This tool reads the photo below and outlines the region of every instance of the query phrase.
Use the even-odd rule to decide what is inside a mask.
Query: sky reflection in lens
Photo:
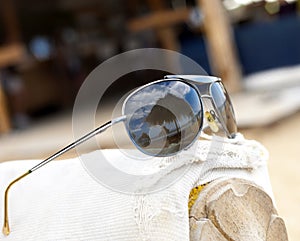
[[[181,150],[191,144],[199,132],[202,125],[202,105],[197,91],[191,85],[178,81],[161,81],[145,87],[139,90],[126,101],[124,111],[128,120],[126,124],[130,137],[140,150],[147,154],[151,155],[164,156],[173,154]]]

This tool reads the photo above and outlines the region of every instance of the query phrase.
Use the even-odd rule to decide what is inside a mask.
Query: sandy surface
[[[245,130],[242,131],[246,137],[250,139],[256,139],[266,146],[270,153],[269,168],[269,172],[279,214],[284,218],[288,231],[290,241],[299,240],[300,235],[299,222],[297,218],[300,213],[300,193],[299,189],[300,183],[300,144],[299,140],[300,136],[300,113],[296,114],[268,127]]]

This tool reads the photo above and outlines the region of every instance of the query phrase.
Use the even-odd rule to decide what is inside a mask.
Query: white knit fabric
[[[180,241],[189,240],[188,198],[191,187],[222,177],[238,177],[250,180],[261,186],[272,196],[272,192],[268,176],[266,165],[268,154],[264,147],[256,141],[244,140],[241,135],[234,143],[221,138],[213,140],[223,146],[211,145],[211,141],[207,140],[197,141],[193,147],[195,151],[187,150],[182,152],[175,158],[170,159],[177,164],[171,168],[163,164],[167,159],[160,158],[162,164],[160,168],[167,170],[163,174],[168,175],[174,171],[189,165],[190,167],[186,173],[174,183],[161,191],[143,195],[126,194],[114,191],[102,185],[88,174],[78,158],[53,162],[28,176],[12,187],[9,197],[9,211],[11,234],[6,237],[0,234],[0,240],[15,241],[45,241],[82,240],[86,241],[107,240],[164,240]],[[3,217],[3,196],[6,186],[14,179],[25,172],[41,160],[32,160],[30,161],[17,161],[0,164],[0,193],[1,217]],[[119,158],[117,150],[102,150],[105,156],[112,159]],[[91,158],[96,157],[98,151],[87,154]]]

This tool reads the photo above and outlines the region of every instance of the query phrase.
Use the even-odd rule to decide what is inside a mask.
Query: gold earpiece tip
[[[8,236],[10,233],[10,229],[8,224],[5,224],[3,227],[2,231],[5,236]]]

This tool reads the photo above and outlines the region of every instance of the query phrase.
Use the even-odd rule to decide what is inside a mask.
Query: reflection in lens
[[[222,83],[220,82],[216,82],[211,85],[211,95],[213,96],[213,100],[215,105],[218,110],[219,114],[224,122],[225,125],[230,136],[234,135],[237,131],[237,129],[235,117],[233,108],[231,103],[230,98]]]
[[[128,99],[125,104],[124,113],[128,118],[126,125],[129,134],[132,140],[140,150],[149,155],[162,156],[170,155],[175,153],[190,145],[195,139],[199,132],[202,125],[202,105],[197,91],[189,85],[179,81],[161,81],[145,87],[139,90]]]

